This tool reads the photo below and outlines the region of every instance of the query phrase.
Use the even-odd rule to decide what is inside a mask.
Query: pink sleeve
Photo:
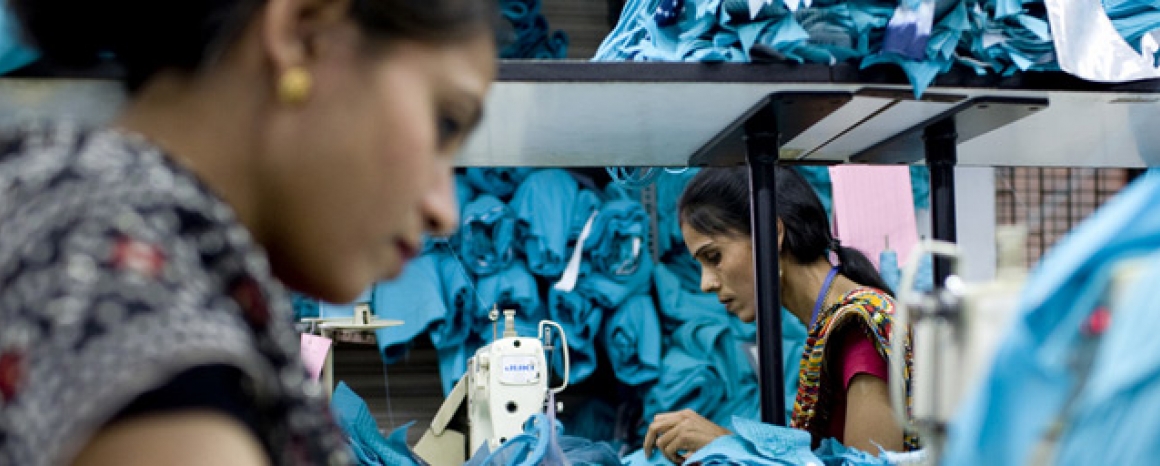
[[[841,361],[843,390],[848,389],[851,381],[855,375],[863,373],[869,374],[884,380],[888,380],[888,369],[886,360],[878,353],[874,345],[865,334],[858,330],[846,331],[841,340]]]

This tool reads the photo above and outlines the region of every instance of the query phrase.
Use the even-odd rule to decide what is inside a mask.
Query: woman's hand
[[[706,419],[690,409],[685,409],[680,411],[660,414],[656,415],[649,427],[644,441],[643,448],[646,455],[651,457],[653,448],[659,448],[667,459],[678,464],[683,463],[688,454],[693,453],[719,437],[733,434],[729,430],[725,429]]]

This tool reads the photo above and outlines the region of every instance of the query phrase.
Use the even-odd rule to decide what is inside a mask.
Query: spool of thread
[[[879,272],[885,282],[889,288],[897,293],[901,277],[901,272],[898,265],[898,259],[897,252],[889,248],[889,242],[887,237],[886,246],[880,253],[879,258]]]

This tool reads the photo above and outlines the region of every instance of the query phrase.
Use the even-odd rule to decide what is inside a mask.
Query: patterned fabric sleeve
[[[136,399],[192,368],[210,365],[234,368],[241,373],[242,391],[256,414],[257,429],[275,464],[345,464],[351,459],[316,384],[307,383],[299,355],[289,296],[269,271],[269,262],[228,206],[155,147],[140,138],[110,130],[90,132],[68,127],[51,127],[0,136],[0,464],[30,466],[66,464],[101,427]]]
[[[0,426],[10,465],[64,464],[100,426],[142,393],[158,387],[183,370],[208,363],[235,366],[255,381],[267,378],[251,335],[233,303],[207,294],[214,286],[196,267],[196,249],[173,241],[175,236],[145,226],[132,212],[104,212],[98,211],[78,220],[16,235],[40,239],[3,252],[6,264],[19,264],[4,274],[3,354],[19,362],[10,396],[4,396]]]

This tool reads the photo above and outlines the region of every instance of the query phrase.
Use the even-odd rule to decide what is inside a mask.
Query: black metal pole
[[[947,118],[924,128],[924,138],[925,158],[930,174],[932,230],[933,239],[951,242],[957,242],[956,225],[954,170],[957,160],[957,135],[954,118]],[[935,258],[933,270],[935,287],[941,287],[950,272],[951,263],[949,258]]]
[[[769,104],[746,123],[746,156],[750,173],[751,217],[755,274],[757,338],[760,366],[759,371],[760,405],[762,422],[775,425],[786,425],[785,407],[784,375],[781,339],[782,329],[778,272],[778,256],[776,222],[776,188],[775,171],[779,148],[779,133],[774,108],[775,102]]]

